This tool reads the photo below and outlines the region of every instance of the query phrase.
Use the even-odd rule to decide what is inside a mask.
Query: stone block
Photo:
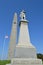
[[[30,58],[26,59],[28,58],[15,58],[11,60],[11,65],[42,65],[42,61],[39,59],[37,59],[33,58],[35,59]]]
[[[15,56],[17,58],[37,58],[36,51],[36,49],[35,48],[31,48],[27,47],[28,48],[24,47],[16,47]]]

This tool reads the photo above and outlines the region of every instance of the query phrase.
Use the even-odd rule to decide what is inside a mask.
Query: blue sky
[[[0,0],[0,60],[2,56],[2,52],[3,54],[3,57],[4,59],[7,58],[8,51],[8,47],[10,39],[11,27],[12,27],[13,17],[14,13],[17,12],[18,16],[18,23],[19,21],[19,15],[22,9],[23,11],[23,8],[26,12],[27,21],[28,19],[29,23],[28,25],[29,25],[30,39],[32,44],[36,47],[37,51],[37,53],[42,53],[43,55],[43,0]],[[1,51],[3,51],[2,48],[3,50],[4,39],[6,38],[4,38],[6,34],[7,36],[8,34],[9,38],[5,40],[5,43],[4,52]],[[19,29],[18,28],[18,30],[19,30]]]

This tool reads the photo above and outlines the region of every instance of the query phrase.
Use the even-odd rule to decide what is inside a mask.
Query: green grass
[[[42,63],[43,65],[43,60]]]
[[[0,60],[0,65],[5,65],[11,63],[11,61],[9,60]]]

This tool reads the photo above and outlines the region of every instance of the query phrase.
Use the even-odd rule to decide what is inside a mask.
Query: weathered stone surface
[[[28,48],[24,47],[16,47],[15,56],[17,58],[37,58],[36,55],[36,49],[35,48],[31,48],[27,47]]]
[[[31,44],[30,39],[28,28],[28,24],[26,20],[26,24],[25,21],[21,21],[20,31],[18,43],[16,47],[15,56],[17,58],[36,58],[36,51],[35,47]]]
[[[9,60],[13,58],[14,58],[14,52],[16,47],[16,43],[17,31],[17,13],[15,13],[14,16],[14,20],[13,20],[11,32],[9,45],[8,52],[8,58],[6,59],[10,59]]]
[[[29,58],[15,58],[11,60],[11,65],[42,65],[42,61],[39,59],[37,59],[33,58],[35,59]]]

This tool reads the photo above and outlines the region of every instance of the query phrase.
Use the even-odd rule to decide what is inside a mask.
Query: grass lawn
[[[9,60],[0,60],[0,65],[5,65],[11,63],[11,61]]]
[[[42,62],[43,64],[43,61]]]

